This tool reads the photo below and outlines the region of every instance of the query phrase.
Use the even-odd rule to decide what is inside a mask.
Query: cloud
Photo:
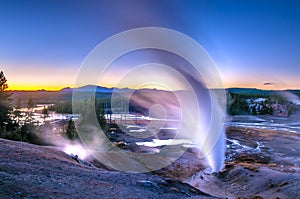
[[[276,85],[276,83],[268,82],[267,82],[263,84],[265,86]]]

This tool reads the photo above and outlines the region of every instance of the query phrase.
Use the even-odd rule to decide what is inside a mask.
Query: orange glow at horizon
[[[25,91],[35,91],[39,90],[54,91],[58,91],[64,88],[68,87],[73,88],[73,84],[66,84],[46,85],[33,85],[15,84],[8,82],[8,90]],[[283,90],[292,89],[299,90],[299,87],[295,86],[289,86],[283,85],[285,86],[274,85],[270,86],[266,86],[259,84],[224,84],[224,89],[231,88],[254,88],[264,90]],[[157,87],[157,85],[146,85],[148,86],[143,86],[143,88],[156,89],[164,89],[161,87]],[[109,83],[104,85],[98,85],[103,87],[110,88],[114,87],[114,85]],[[136,88],[128,87],[128,88],[133,89],[139,89],[141,88]],[[119,88],[127,88],[126,86],[122,87]]]
[[[38,90],[57,91],[67,87],[73,88],[75,84],[71,81],[67,82],[58,82],[54,83],[48,82],[39,83],[35,81],[33,81],[30,83],[26,83],[26,81],[18,81],[14,82],[10,80],[8,80],[8,90],[15,90],[34,91]],[[299,85],[298,87],[297,84],[286,84],[280,83],[282,84],[268,85],[269,86],[263,85],[263,82],[258,82],[254,84],[249,82],[244,82],[238,83],[231,81],[223,81],[223,87],[226,88],[253,88],[265,90],[278,90],[295,89],[299,89]],[[117,86],[112,82],[107,82],[107,83],[99,85],[100,86],[110,88]],[[157,87],[157,85],[149,86],[149,85],[144,88],[152,88],[161,89],[161,87]],[[127,86],[123,85],[119,88],[124,88]],[[128,88],[135,89],[139,89],[137,88],[133,88],[129,86]]]
[[[38,67],[30,66],[20,66],[4,64],[5,67],[1,68],[7,80],[8,86],[8,90],[21,90],[30,91],[41,90],[56,91],[66,87],[74,88],[77,76],[77,70],[71,67],[62,66],[58,68],[54,68],[49,66]],[[277,90],[296,89],[300,89],[298,78],[295,73],[295,77],[282,76],[279,78],[264,74],[249,74],[245,75],[239,74],[230,69],[226,71],[220,71],[220,75],[223,82],[224,88],[231,88],[235,87],[242,88],[254,88],[266,90]],[[101,86],[109,88],[116,86],[118,82],[116,76],[120,75],[118,71],[114,71],[103,80],[106,80],[99,85]],[[158,85],[148,85],[147,88],[152,88],[161,89],[161,87],[155,87]],[[127,83],[126,85],[119,85],[121,89],[127,87]],[[268,82],[275,83],[268,85],[263,84]],[[139,88],[132,88],[133,85],[128,85],[129,88],[137,89]]]
[[[55,91],[62,90],[60,89],[67,87],[71,87],[66,85],[64,86],[65,85],[57,86],[50,86],[52,85],[45,86],[29,85],[19,85],[9,84],[8,90],[10,90],[29,91],[44,90],[51,91]]]
[[[52,91],[59,90],[66,87],[73,87],[74,83],[76,79],[77,70],[71,67],[63,66],[59,67],[45,66],[40,66],[38,67],[34,65],[29,65],[22,66],[10,64],[4,64],[5,67],[1,69],[4,73],[5,77],[6,77],[8,86],[8,90],[23,90],[28,91],[43,90],[47,90]]]
[[[292,76],[283,74],[280,76],[269,73],[268,74],[264,73],[254,72],[256,71],[246,73],[238,71],[230,70],[230,69],[226,71],[220,71],[220,75],[223,83],[223,87],[226,88],[254,88],[264,90],[290,90],[288,89],[295,90],[299,90],[300,88],[299,79],[296,72],[294,76]]]
[[[275,82],[273,85],[273,81],[271,85],[264,85],[264,83],[268,83],[268,81],[256,81],[255,83],[249,82],[241,81],[238,83],[235,81],[226,81],[223,82],[223,86],[226,90],[226,88],[254,88],[262,90],[299,90],[300,88],[299,83],[290,81],[289,84],[282,82]]]

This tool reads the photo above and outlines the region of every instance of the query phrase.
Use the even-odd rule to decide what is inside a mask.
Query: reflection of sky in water
[[[168,139],[164,140],[156,139],[151,140],[153,141],[147,142],[136,142],[137,145],[142,145],[150,147],[157,147],[166,145],[170,145],[187,144],[191,144],[191,141],[186,139]]]
[[[270,130],[283,131],[285,132],[300,133],[300,119],[298,115],[293,115],[289,117],[277,117],[268,115],[256,116],[244,115],[246,116],[237,116],[233,117],[231,122],[230,120],[226,122],[226,126],[231,126],[249,128],[259,129]]]
[[[17,121],[21,124],[24,124],[25,122],[28,118],[29,116],[29,119],[33,120],[36,125],[40,125],[44,123],[44,122],[48,122],[53,123],[58,122],[62,120],[69,120],[71,117],[73,120],[77,120],[78,119],[80,115],[78,114],[66,114],[56,113],[53,111],[48,111],[48,114],[42,114],[42,110],[45,108],[47,108],[54,104],[37,104],[36,106],[31,109],[26,108],[14,109],[20,111],[20,115],[18,116],[11,115],[12,119]]]
[[[266,122],[259,123],[255,123],[237,122],[228,123],[225,125],[230,126],[232,126],[250,128],[260,129],[271,130],[285,131],[287,132],[300,133],[300,123],[274,123],[266,121]]]

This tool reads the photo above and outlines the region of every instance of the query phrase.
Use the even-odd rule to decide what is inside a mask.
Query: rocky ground
[[[205,190],[205,192],[221,198],[283,198],[287,199],[294,198],[300,198],[300,158],[299,154],[300,148],[300,135],[287,132],[235,127],[230,127],[227,129],[228,143],[227,158],[225,167],[221,172],[210,174],[202,170],[198,172],[185,181],[201,190]]]
[[[54,147],[45,147],[0,139],[0,198],[214,198],[194,188],[187,184],[174,180],[164,178],[150,174],[138,174],[104,170],[104,169],[92,167],[82,164],[73,159],[68,155]]]
[[[258,198],[265,198],[270,199],[281,198],[285,199],[300,198],[300,134],[289,132],[233,126],[228,126],[227,131],[227,147],[225,168],[217,173],[209,173],[206,168],[205,161],[199,159],[197,155],[198,151],[193,148],[187,149],[180,145],[170,147],[168,153],[185,151],[181,157],[165,168],[144,174],[138,174],[113,171],[95,160],[91,162],[97,167],[85,165],[54,147],[43,147],[0,139],[0,198]],[[130,144],[125,150],[144,153],[151,149]]]

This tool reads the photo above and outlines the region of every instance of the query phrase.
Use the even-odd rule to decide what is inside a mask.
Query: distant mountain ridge
[[[107,98],[111,97],[112,93],[116,91],[119,92],[127,92],[138,91],[136,90],[127,88],[111,88],[103,87],[95,85],[87,85],[82,87],[74,88],[67,87],[57,91],[48,91],[44,90],[32,91],[13,91],[13,99],[16,103],[20,98],[22,101],[22,105],[26,105],[30,96],[34,101],[36,103],[49,103],[70,102],[72,99],[72,94],[74,89],[80,92],[95,92],[96,98]],[[256,95],[267,96],[276,91],[270,90],[262,90],[254,88],[229,88],[225,90],[229,93],[239,94],[246,95]],[[163,90],[145,88],[137,90],[143,91],[152,92],[150,91],[156,92],[153,94],[159,94],[158,92]],[[285,90],[285,92],[289,92],[294,94],[300,97],[300,90]]]
[[[229,88],[225,90],[229,91],[228,92],[236,94],[253,95],[268,95],[273,92],[275,91],[271,90],[264,90],[253,88]]]
[[[95,85],[88,85],[80,87],[72,89],[74,90],[84,92],[102,92],[106,93],[113,92],[113,88],[108,88]]]
[[[96,85],[92,85],[90,84],[88,85],[87,85],[75,88],[67,87],[61,89],[56,91],[49,91],[45,89],[35,90],[37,91],[18,90],[12,91],[15,92],[31,92],[29,93],[36,92],[54,92],[52,93],[59,92],[64,92],[62,93],[69,92],[73,92],[73,90],[76,90],[84,92],[94,92],[111,93],[115,91],[122,91],[124,92],[136,90],[158,90],[160,89],[155,89],[147,88],[139,89],[121,88],[111,87],[113,88],[104,87]],[[276,90],[265,90],[254,88],[245,88],[233,87],[224,89],[228,92],[237,94],[254,95],[268,95],[273,92],[290,92],[300,96],[300,90],[296,89]]]
[[[94,85],[84,85],[86,86],[82,86],[77,88],[73,88],[67,87],[60,90],[57,92],[72,92],[74,90],[82,92],[96,92],[94,91],[98,92],[107,93],[111,93],[115,90],[120,91],[129,91],[134,89],[124,88],[110,88]]]
[[[264,90],[253,88],[229,88],[225,90],[227,91],[227,92],[236,94],[245,95],[256,95],[267,96],[273,93],[280,92],[288,92],[296,95],[300,97],[300,90],[293,89],[281,90]]]

